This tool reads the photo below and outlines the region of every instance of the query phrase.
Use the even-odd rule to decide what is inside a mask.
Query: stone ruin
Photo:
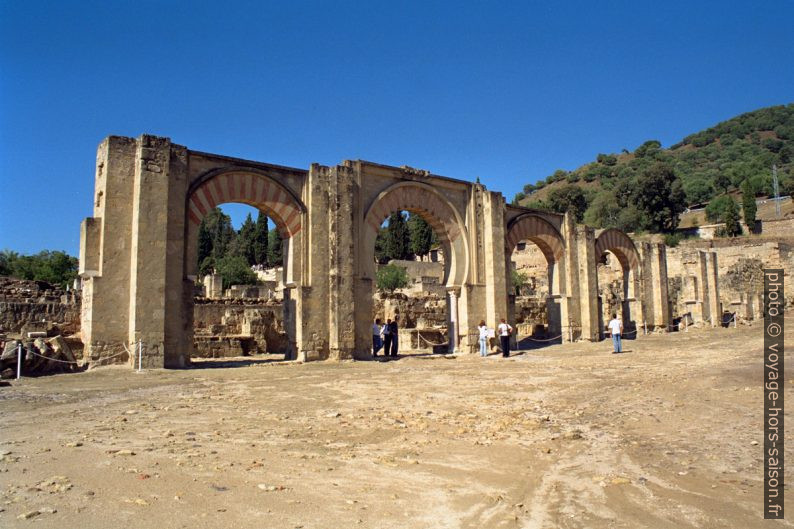
[[[82,343],[79,338],[80,320],[80,291],[58,287],[42,281],[33,281],[4,277],[0,278],[0,370],[3,379],[16,377],[17,363],[17,348],[20,343],[24,348],[22,372],[26,376],[78,370],[77,358],[82,352]]]

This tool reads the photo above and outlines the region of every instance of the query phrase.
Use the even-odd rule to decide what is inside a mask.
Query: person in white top
[[[614,348],[613,354],[622,352],[621,335],[623,328],[622,321],[618,319],[614,312],[612,315],[612,320],[609,322],[608,327],[610,329]]]
[[[481,321],[478,327],[479,333],[480,357],[486,357],[488,353],[487,351],[488,333],[488,328],[484,320]]]
[[[510,335],[514,329],[510,325],[506,323],[506,321],[503,317],[497,329],[499,334],[503,357],[509,357]]]
[[[372,329],[373,357],[377,357],[377,352],[381,349],[383,344],[381,335],[382,331],[381,325],[381,321],[378,317],[374,323]]]

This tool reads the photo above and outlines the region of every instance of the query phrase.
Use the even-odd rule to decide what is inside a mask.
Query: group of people
[[[498,334],[503,357],[509,357],[510,353],[510,336],[513,331],[513,327],[506,323],[506,319],[502,318],[497,328],[496,333]],[[488,356],[488,343],[491,333],[484,320],[481,320],[478,327],[479,335],[480,356],[484,357]]]
[[[393,320],[388,318],[385,324],[381,324],[381,319],[376,319],[372,328],[372,336],[373,357],[377,357],[382,348],[385,357],[396,357],[398,349],[398,315]],[[503,357],[510,357],[510,337],[514,329],[502,317],[495,333],[499,338]],[[608,325],[610,329],[615,353],[622,352],[621,336],[623,329],[622,321],[613,313],[612,318]],[[478,327],[479,335],[479,352],[481,357],[488,357],[488,343],[491,337],[491,331],[487,326],[484,320],[481,320]]]
[[[375,320],[372,330],[373,340],[373,357],[377,357],[380,350],[383,349],[385,357],[396,357],[398,350],[398,323],[399,315],[392,319],[387,319],[386,323],[382,325],[379,318]]]

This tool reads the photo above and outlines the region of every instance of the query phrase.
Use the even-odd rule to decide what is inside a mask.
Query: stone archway
[[[296,309],[296,287],[300,282],[300,263],[301,257],[299,235],[301,231],[303,214],[307,209],[290,190],[266,174],[254,169],[241,170],[234,168],[213,170],[197,178],[187,191],[185,208],[187,232],[185,239],[185,277],[194,282],[197,276],[198,230],[202,219],[215,207],[225,203],[241,203],[257,208],[273,221],[282,238],[284,262],[283,273],[284,292],[283,311],[284,324],[290,346],[286,358],[295,358],[297,351],[297,330],[300,326],[300,316]],[[183,310],[188,321],[192,318],[192,297],[183,304]],[[192,324],[186,327],[188,343],[192,343],[193,329]]]
[[[643,320],[643,307],[641,297],[640,276],[641,264],[640,255],[633,242],[626,234],[619,230],[612,228],[600,232],[595,242],[595,256],[597,261],[601,259],[607,251],[615,256],[620,264],[623,274],[622,282],[623,286],[622,316],[625,333],[636,333]],[[599,331],[603,332],[604,324],[602,311],[600,306],[598,311],[599,323]]]
[[[389,187],[378,194],[366,210],[363,223],[361,278],[370,285],[369,290],[359,301],[369,300],[369,310],[363,312],[368,315],[372,313],[371,302],[375,276],[375,241],[381,224],[392,212],[404,210],[421,216],[433,229],[438,237],[445,254],[444,283],[446,288],[449,320],[449,350],[456,350],[459,344],[460,334],[459,300],[462,286],[466,280],[468,269],[468,248],[466,242],[464,222],[454,208],[434,187],[418,182],[400,182]],[[367,341],[369,337],[358,337],[357,342]],[[368,333],[370,327],[365,327]]]
[[[509,277],[511,255],[520,241],[527,240],[535,244],[545,257],[547,265],[548,292],[546,296],[546,309],[549,326],[548,331],[551,336],[562,336],[564,326],[569,326],[565,278],[563,273],[565,253],[565,242],[559,231],[552,224],[542,217],[533,213],[519,215],[508,224],[505,248],[507,277],[506,284],[512,283]],[[567,336],[562,337],[563,341],[568,340]]]

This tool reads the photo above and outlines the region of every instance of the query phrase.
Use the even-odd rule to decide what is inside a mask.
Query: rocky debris
[[[12,340],[5,343],[0,360],[0,373],[3,378],[12,378],[16,376],[18,347],[22,343],[22,375],[26,376],[46,374],[73,372],[80,369],[71,348],[65,339],[60,335],[49,339],[39,338],[24,341]]]

